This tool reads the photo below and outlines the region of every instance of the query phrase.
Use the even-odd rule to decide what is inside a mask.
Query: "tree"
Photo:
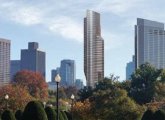
[[[76,120],[96,120],[93,113],[91,107],[92,109],[91,104],[89,101],[90,100],[86,100],[82,102],[80,101],[75,103],[73,106],[72,110],[70,114],[73,114],[73,118]]]
[[[17,110],[15,114],[15,116],[16,120],[21,120],[22,118],[22,114],[24,113],[20,110]]]
[[[92,110],[94,114],[96,119],[105,120],[138,120],[143,112],[144,108],[138,105],[132,100],[127,96],[127,92],[126,91],[119,88],[115,88],[117,89],[98,90],[97,92],[93,93],[92,100]]]
[[[154,88],[155,86],[155,82],[157,81],[161,74],[162,70],[159,70],[155,68],[151,65],[148,63],[144,64],[142,64],[131,76],[132,81],[131,83],[130,96],[137,102],[141,104],[147,103],[154,99],[155,90]]]
[[[154,118],[153,116],[154,119],[152,120],[165,120],[165,111],[161,110],[156,111],[154,114]]]
[[[141,120],[153,120],[154,111],[153,113],[153,111],[148,109],[149,110],[145,111],[143,115]]]
[[[82,101],[83,101],[91,96],[92,96],[93,92],[93,91],[92,87],[88,86],[87,87],[83,87],[85,88],[78,91],[79,100]]]
[[[30,102],[29,102],[25,108],[24,112],[23,113],[22,120],[48,120],[48,119],[43,107],[42,106],[38,101],[32,101]]]
[[[25,70],[21,70],[23,71],[20,71],[14,76],[13,83],[21,86],[26,87],[29,92],[30,95],[38,99],[46,101],[45,100],[47,99],[48,95],[48,87],[42,75],[38,72],[29,71]]]
[[[55,120],[56,118],[56,113],[51,107],[47,107],[46,106],[45,111],[47,115],[48,120]]]
[[[6,102],[5,98],[4,98],[7,93],[9,96],[9,98],[7,102],[8,102],[8,108],[9,108],[14,111],[18,110],[18,109],[22,110],[20,109],[24,109],[24,108],[29,101],[33,100],[33,96],[32,98],[31,96],[27,90],[27,89],[19,85],[10,85],[12,84],[5,86],[1,88],[0,89],[0,109],[2,110],[6,108]]]
[[[9,110],[5,110],[2,115],[1,118],[3,120],[16,120],[13,113]]]

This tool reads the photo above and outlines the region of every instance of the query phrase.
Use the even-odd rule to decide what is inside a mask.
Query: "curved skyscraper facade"
[[[101,36],[100,18],[100,14],[96,12],[89,10],[87,10],[87,13],[85,18],[84,19],[84,71],[87,82],[87,86],[95,87],[95,84],[99,82],[97,81],[103,80],[104,76],[104,41]]]

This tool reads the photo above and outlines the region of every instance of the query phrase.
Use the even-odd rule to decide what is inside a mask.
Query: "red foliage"
[[[42,100],[46,100],[48,97],[48,87],[46,82],[45,81],[44,77],[38,72],[29,71],[25,70],[21,70],[23,71],[20,71],[14,76],[13,83],[16,84],[20,85],[24,87],[26,87],[29,92],[30,95],[38,99]]]
[[[30,95],[26,89],[18,85],[17,86],[13,85],[9,85],[5,86],[1,88],[0,89],[0,110],[2,110],[6,109],[6,102],[8,102],[8,108],[15,111],[19,109],[24,109],[24,108],[29,101],[33,100],[32,96]],[[8,100],[5,100],[5,95],[8,94],[9,98]]]

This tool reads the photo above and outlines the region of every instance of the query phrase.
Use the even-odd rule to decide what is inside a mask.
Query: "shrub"
[[[154,114],[152,110],[148,110],[146,111],[145,111],[141,120],[153,120],[153,114]]]
[[[23,113],[22,120],[48,120],[47,117],[46,113],[45,113],[44,109],[38,101],[33,101],[29,102],[25,108],[25,109]]]
[[[56,113],[51,107],[47,107],[46,106],[45,111],[47,115],[48,120],[55,120],[56,118]]]
[[[64,120],[68,120],[67,116],[64,111],[61,111],[62,117],[63,115]]]
[[[5,110],[2,114],[1,119],[4,120],[16,120],[14,115],[13,112],[12,112],[9,110]]]
[[[23,112],[21,110],[17,110],[15,114],[15,116],[16,120],[21,120],[21,119]]]
[[[69,112],[65,111],[64,111],[68,119],[68,120],[72,120],[72,116]]]
[[[163,110],[159,110],[154,113],[154,118],[153,116],[154,119],[152,120],[165,120],[165,112]]]

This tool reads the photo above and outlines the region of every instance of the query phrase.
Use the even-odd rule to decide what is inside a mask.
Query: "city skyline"
[[[22,48],[26,48],[28,42],[34,41],[35,42],[39,42],[41,48],[46,52],[47,56],[47,65],[46,70],[47,81],[51,81],[51,70],[59,66],[61,59],[74,59],[77,65],[76,78],[80,78],[85,80],[83,69],[83,19],[86,13],[86,10],[89,9],[101,13],[102,35],[104,39],[105,43],[105,76],[109,76],[110,73],[114,73],[115,75],[120,76],[120,80],[125,80],[125,71],[126,63],[129,62],[134,54],[134,26],[136,23],[136,18],[143,18],[156,21],[165,22],[165,17],[164,15],[165,9],[163,5],[165,1],[162,0],[158,2],[152,0],[125,0],[127,1],[115,0],[110,1],[106,0],[102,1],[96,0],[92,0],[89,2],[79,1],[81,0],[73,1],[70,0],[66,1],[62,1],[50,0],[50,2],[38,1],[39,0],[29,2],[28,0],[19,1],[15,0],[12,1],[8,0],[0,0],[0,19],[1,17],[0,26],[4,29],[0,29],[0,38],[11,39],[11,59],[20,59],[20,51]],[[148,1],[151,3],[148,5]]]

